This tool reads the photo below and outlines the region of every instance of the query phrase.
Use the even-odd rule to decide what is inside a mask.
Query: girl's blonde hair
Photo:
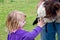
[[[15,10],[15,11],[10,12],[7,19],[6,24],[9,31],[10,32],[14,31],[14,30],[18,29],[20,24],[18,24],[22,21],[19,20],[23,20],[20,18],[27,16],[25,14],[19,11]]]

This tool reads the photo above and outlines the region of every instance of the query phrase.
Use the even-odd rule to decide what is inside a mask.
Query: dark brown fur
[[[45,18],[51,18],[49,19],[56,17],[57,15],[56,10],[57,12],[60,8],[60,1],[58,0],[59,1],[51,0],[45,1],[47,0],[45,0],[44,6],[46,11],[46,15]],[[37,24],[39,18],[37,17],[33,23],[34,24],[32,25]],[[39,6],[39,5],[38,4],[38,6]]]
[[[44,5],[46,12],[46,16],[44,17],[49,18],[53,18],[57,15],[56,10],[57,12],[60,8],[60,3],[59,2],[49,1],[45,1]]]

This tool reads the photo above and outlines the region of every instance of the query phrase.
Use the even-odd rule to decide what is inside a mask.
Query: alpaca
[[[37,17],[33,23],[34,24],[32,25],[37,24],[39,18],[43,18],[44,22],[51,22],[55,21],[57,17],[55,16],[57,16],[57,12],[55,11],[58,11],[60,8],[60,2],[48,1],[43,1],[39,6],[37,10]]]

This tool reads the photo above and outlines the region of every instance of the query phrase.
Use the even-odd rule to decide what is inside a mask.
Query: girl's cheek
[[[24,23],[26,24],[26,20]]]

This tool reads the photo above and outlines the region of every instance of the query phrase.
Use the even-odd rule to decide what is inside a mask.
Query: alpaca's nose
[[[38,17],[34,20],[33,25],[34,25],[38,23],[38,19],[40,19]]]

